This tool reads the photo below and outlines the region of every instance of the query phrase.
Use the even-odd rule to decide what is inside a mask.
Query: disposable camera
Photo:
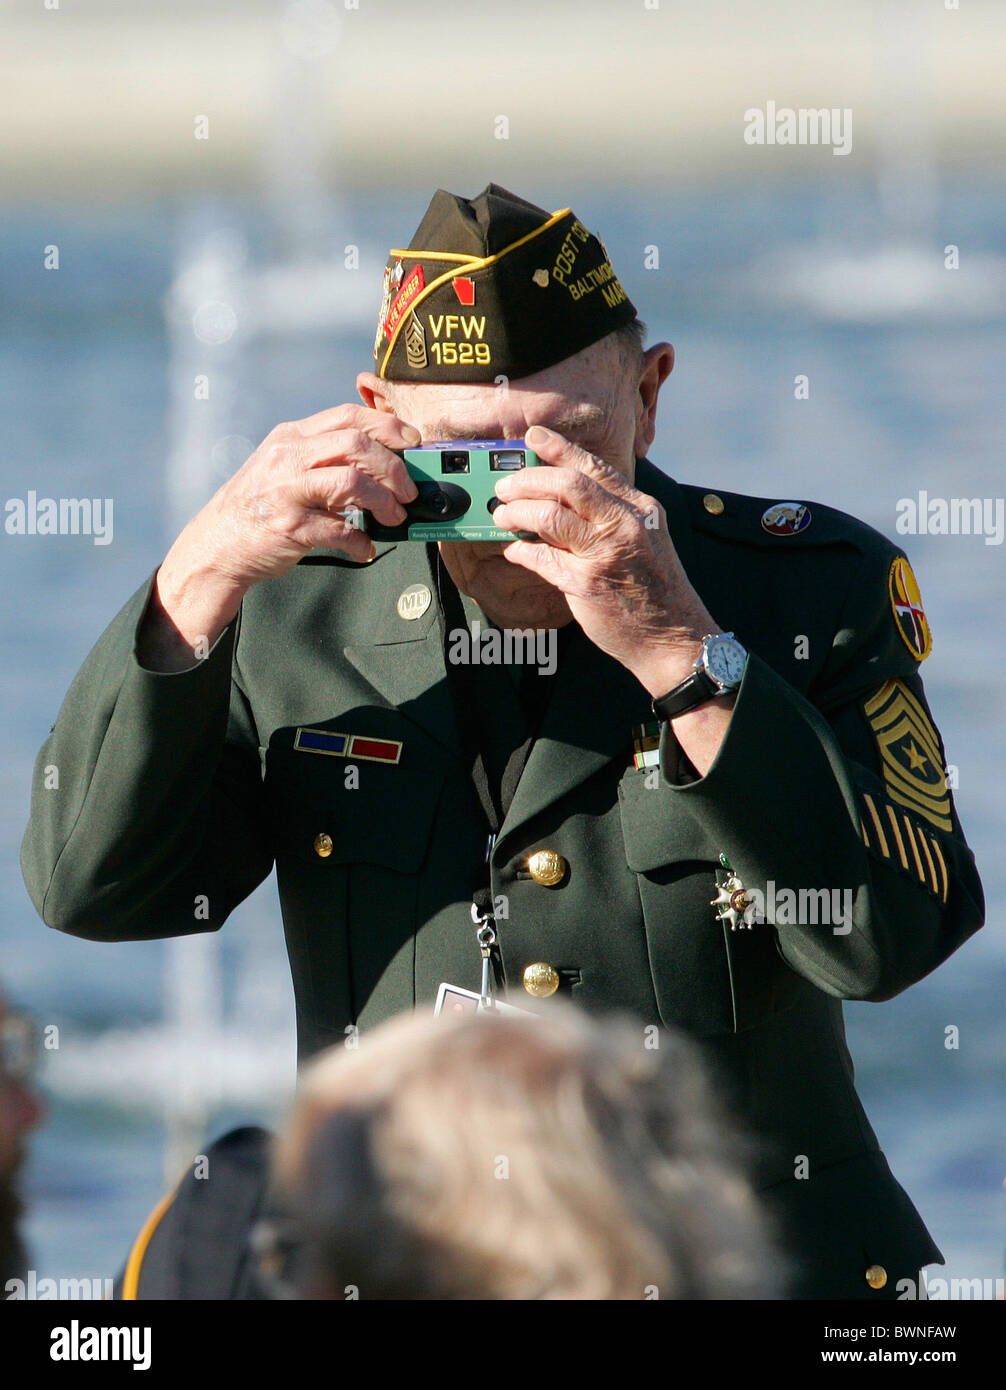
[[[417,499],[404,505],[408,519],[398,526],[383,526],[368,512],[360,512],[353,518],[374,540],[433,541],[505,541],[521,538],[533,538],[533,533],[503,530],[494,524],[491,516],[501,501],[493,492],[499,475],[541,465],[537,456],[522,440],[455,440],[429,443],[398,451],[418,489]]]

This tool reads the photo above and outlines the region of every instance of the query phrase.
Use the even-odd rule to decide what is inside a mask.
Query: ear
[[[636,433],[634,447],[636,457],[644,457],[652,444],[656,430],[656,413],[658,396],[662,384],[672,371],[675,358],[673,346],[665,341],[648,348],[644,353],[638,387],[638,397],[636,405]]]
[[[370,372],[360,372],[357,377],[356,384],[357,390],[365,406],[383,413],[395,414],[387,394],[387,383]]]

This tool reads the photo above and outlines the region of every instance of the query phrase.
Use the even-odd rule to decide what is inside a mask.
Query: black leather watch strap
[[[652,700],[652,709],[657,719],[668,720],[699,706],[720,693],[720,686],[701,669],[694,672],[665,695]]]

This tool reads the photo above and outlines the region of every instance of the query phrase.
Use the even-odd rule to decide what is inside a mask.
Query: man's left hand
[[[639,491],[615,468],[552,431],[536,425],[526,433],[527,443],[549,467],[525,469],[499,479],[495,492],[504,502],[492,516],[501,528],[536,533],[538,541],[514,540],[503,552],[507,560],[530,569],[564,593],[573,617],[594,644],[627,667],[653,696],[661,695],[690,673],[703,635],[720,631],[688,579],[670,537],[663,509],[655,499]]]

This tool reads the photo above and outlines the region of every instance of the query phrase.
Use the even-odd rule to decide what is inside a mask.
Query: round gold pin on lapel
[[[414,584],[401,593],[397,601],[397,612],[402,619],[409,621],[420,618],[428,609],[432,601],[432,594],[429,588],[424,584]]]
[[[539,998],[548,998],[557,991],[560,982],[558,973],[552,965],[544,962],[536,962],[525,967],[522,977],[523,988],[529,995]]]

